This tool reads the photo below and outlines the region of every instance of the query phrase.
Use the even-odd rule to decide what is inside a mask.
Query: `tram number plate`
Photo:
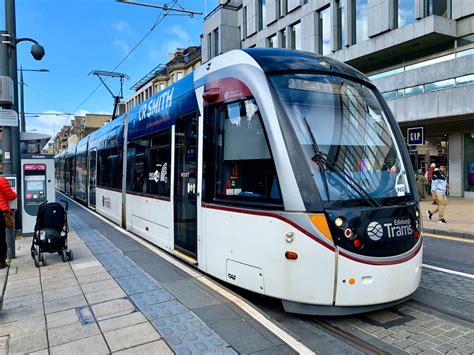
[[[404,184],[397,184],[396,187],[397,196],[405,196],[406,190],[406,188]]]

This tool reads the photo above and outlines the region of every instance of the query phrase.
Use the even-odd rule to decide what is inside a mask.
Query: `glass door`
[[[89,206],[95,208],[96,204],[96,189],[97,167],[97,151],[94,149],[90,151],[89,160],[89,178],[88,182],[89,200]]]
[[[198,119],[195,113],[177,119],[175,129],[175,164],[174,197],[174,239],[175,249],[197,260],[197,178],[198,132]]]

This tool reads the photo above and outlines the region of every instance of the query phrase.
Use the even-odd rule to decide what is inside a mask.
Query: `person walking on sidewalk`
[[[418,174],[416,177],[416,184],[419,195],[422,200],[426,198],[426,188],[427,184],[428,184],[425,176],[422,172],[422,168],[418,170]]]
[[[434,204],[436,204],[436,198],[437,197],[433,196],[432,183],[432,176],[436,168],[436,164],[435,163],[431,163],[431,164],[427,170],[425,176],[428,182],[428,188],[427,192],[432,194],[433,205]]]
[[[16,193],[12,190],[6,178],[0,176],[0,207],[2,214],[0,217],[0,269],[4,268],[6,265],[5,263],[7,254],[6,231],[5,214],[10,214],[10,217],[12,212],[8,205],[8,201],[14,201],[17,197]]]
[[[431,220],[433,215],[437,213],[439,214],[439,223],[447,224],[446,220],[444,219],[444,215],[445,209],[447,205],[447,191],[449,187],[445,173],[445,166],[440,166],[439,170],[438,170],[433,173],[432,186],[432,192],[436,195],[436,199],[437,207],[432,212],[428,209],[427,214],[428,218]]]

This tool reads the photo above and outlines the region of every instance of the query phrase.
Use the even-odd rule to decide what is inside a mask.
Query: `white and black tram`
[[[380,94],[366,77],[349,66],[329,58],[307,53],[275,49],[248,49],[228,52],[211,60],[194,72],[90,135],[57,157],[57,188],[126,229],[193,264],[201,270],[220,279],[249,290],[280,299],[288,312],[314,314],[346,314],[366,311],[392,305],[409,297],[417,288],[420,280],[422,260],[421,222],[412,168],[397,124]]]

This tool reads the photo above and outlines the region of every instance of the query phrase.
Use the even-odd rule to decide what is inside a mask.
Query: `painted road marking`
[[[439,235],[423,232],[423,236],[427,236],[431,238],[445,239],[450,240],[458,241],[468,243],[474,243],[474,240],[456,237],[447,236],[443,235]]]
[[[470,274],[457,271],[443,268],[438,267],[430,265],[424,264],[423,263],[423,267],[434,270],[447,273],[465,277],[472,279],[474,279],[474,274]]]
[[[246,312],[250,316],[300,354],[315,354],[314,352],[268,319],[264,314],[246,302],[243,298],[236,294],[225,289],[221,286],[190,267],[184,264],[152,244],[122,228],[116,225],[99,214],[95,211],[89,209],[59,192],[77,205],[89,212],[93,213],[97,217],[117,230],[123,233],[183,271],[232,302],[237,306]]]

